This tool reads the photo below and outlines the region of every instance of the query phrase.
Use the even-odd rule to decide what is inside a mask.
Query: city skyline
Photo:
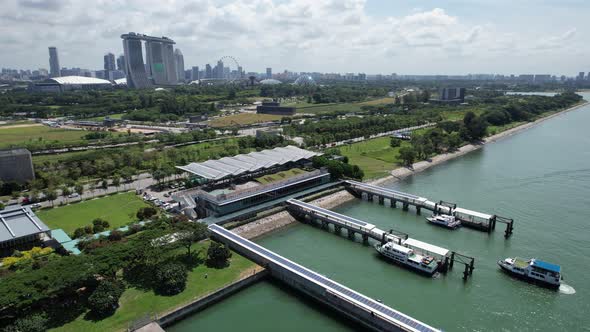
[[[585,22],[584,13],[590,6],[582,1],[569,0],[569,8],[576,7],[581,10],[563,12],[562,2],[547,0],[540,4],[527,1],[517,4],[502,1],[485,1],[475,4],[454,0],[441,2],[423,1],[418,5],[400,1],[353,0],[347,1],[276,1],[268,0],[244,1],[174,1],[173,6],[155,2],[146,6],[131,0],[124,5],[109,1],[97,7],[65,1],[10,0],[6,4],[0,29],[8,51],[0,54],[0,62],[3,67],[20,68],[46,68],[47,46],[56,46],[60,52],[61,67],[101,68],[104,52],[112,52],[117,56],[123,53],[119,38],[120,34],[135,31],[157,36],[167,36],[174,39],[183,51],[185,67],[213,64],[224,55],[235,55],[247,71],[264,72],[267,66],[278,72],[287,69],[293,71],[346,72],[415,74],[520,73],[546,73],[573,76],[590,66],[585,57],[589,48],[582,37],[590,31],[590,23]],[[554,17],[557,12],[564,17],[547,24],[547,17]],[[122,20],[115,13],[128,12],[130,19]],[[507,9],[501,17],[496,17],[498,7]],[[526,9],[528,15],[514,15]],[[167,15],[154,15],[161,11]]]

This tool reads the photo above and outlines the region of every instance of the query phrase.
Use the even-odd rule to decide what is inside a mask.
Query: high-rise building
[[[205,71],[205,78],[208,78],[206,79],[212,78],[212,68],[210,64],[206,64]]]
[[[174,55],[173,44],[167,43],[163,43],[163,57],[166,69],[167,80],[167,84],[176,84],[180,79],[177,75]]]
[[[579,72],[577,79],[578,80],[584,80],[585,72]]]
[[[125,65],[125,59],[124,55],[120,55],[117,59],[116,61],[117,65],[117,70],[122,71],[124,71]]]
[[[272,77],[272,68],[268,67],[266,69],[266,77],[267,79],[271,79]]]
[[[197,66],[193,66],[191,71],[191,75],[190,80],[193,81],[198,80],[200,79],[199,74],[199,67]]]
[[[127,79],[127,86],[130,88],[147,88],[152,86],[152,82],[148,78],[148,74],[146,71],[146,67],[144,63],[142,51],[142,37],[134,33],[130,33],[120,36],[123,40],[125,67],[124,67]]]
[[[56,47],[49,47],[49,57],[50,73],[50,77],[59,77],[61,76],[61,72],[58,55]]]
[[[125,65],[125,71],[127,75],[128,86],[134,88],[142,88],[149,87],[154,84],[161,85],[170,85],[178,82],[173,49],[174,41],[166,37],[154,37],[141,34],[131,33],[120,36],[123,40]],[[142,41],[145,41],[146,59],[145,66],[143,61],[142,46]]]
[[[115,63],[115,58],[114,54],[109,52],[110,53],[105,54],[104,57],[104,70],[107,72],[114,71],[116,70]]]
[[[216,67],[214,69],[214,77],[218,79],[222,79],[224,76],[224,65],[222,61],[220,59],[217,63]]]
[[[178,81],[184,81],[184,76],[185,78],[184,71],[185,73],[184,66],[184,60],[183,55],[180,49],[176,48],[178,49],[175,49],[174,54],[175,64]]]

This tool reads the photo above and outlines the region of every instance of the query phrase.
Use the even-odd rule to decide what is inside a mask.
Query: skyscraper
[[[179,79],[177,75],[175,63],[175,59],[174,55],[173,44],[169,43],[163,43],[162,49],[163,53],[163,57],[166,69],[167,80],[167,84],[176,84]]]
[[[180,82],[184,81],[184,60],[183,55],[180,49],[176,48],[174,52],[175,64],[178,81]]]
[[[205,71],[205,78],[212,78],[212,69],[210,64],[206,64]]]
[[[199,80],[200,79],[199,74],[199,67],[197,66],[193,66],[191,72],[191,78],[190,76],[191,81]]]
[[[60,77],[61,73],[58,55],[56,47],[49,47],[49,57],[50,73],[50,77]]]
[[[224,77],[224,65],[222,61],[220,59],[217,63],[216,67],[214,69],[214,77],[220,79]]]
[[[266,69],[266,77],[267,79],[271,79],[272,77],[272,68],[268,67]]]
[[[121,36],[123,42],[125,65],[125,71],[127,79],[127,85],[131,88],[147,88],[152,86],[152,84],[148,77],[144,64],[142,50],[142,38],[134,33],[130,33]]]
[[[104,57],[104,70],[108,72],[110,71],[114,71],[116,69],[115,66],[115,58],[114,54],[109,52],[110,53],[105,54]]]
[[[120,55],[117,59],[116,61],[117,65],[117,70],[124,71],[125,71],[125,59],[124,55]]]

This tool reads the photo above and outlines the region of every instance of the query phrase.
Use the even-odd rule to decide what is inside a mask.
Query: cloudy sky
[[[48,68],[48,46],[57,46],[62,66],[101,69],[105,52],[122,53],[121,34],[131,31],[173,38],[184,54],[186,67],[214,62],[224,55],[234,55],[247,71],[263,71],[268,65],[276,72],[286,69],[294,71],[349,72],[415,74],[518,73],[544,73],[574,75],[580,71],[590,71],[590,0],[284,0],[0,0],[0,67],[21,68]]]

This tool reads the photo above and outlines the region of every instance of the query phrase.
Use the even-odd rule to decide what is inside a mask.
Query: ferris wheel
[[[226,63],[229,63],[230,73],[228,80],[230,83],[240,79],[242,78],[242,73],[240,72],[239,71],[237,75],[231,75],[231,70],[235,70],[237,71],[242,68],[241,67],[239,63],[235,57],[229,55],[223,56],[217,61],[224,63],[224,67]]]

